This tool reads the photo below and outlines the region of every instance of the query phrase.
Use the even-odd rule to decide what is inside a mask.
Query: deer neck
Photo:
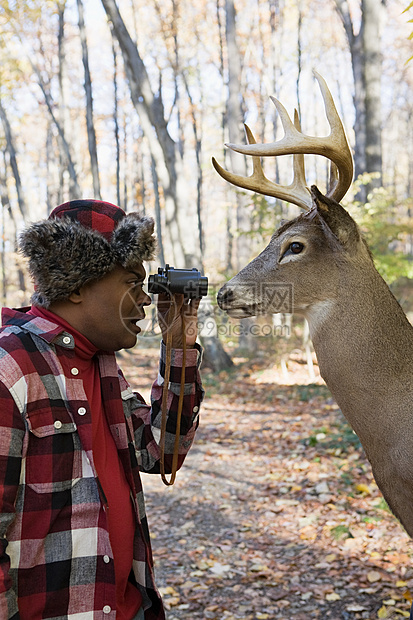
[[[393,412],[399,409],[410,415],[409,388],[413,382],[413,330],[398,303],[372,264],[340,270],[335,298],[319,302],[308,308],[305,314],[309,324],[311,336],[317,356],[321,374],[343,412],[364,444],[373,442],[373,435],[388,433]]]

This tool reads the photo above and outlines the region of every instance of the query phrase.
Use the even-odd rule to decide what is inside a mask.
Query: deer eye
[[[299,242],[292,242],[289,247],[289,249],[293,254],[297,254],[301,253],[304,248],[304,244]]]
[[[303,243],[296,241],[291,243],[287,246],[287,247],[280,259],[281,260],[285,257],[289,255],[298,254],[302,252],[304,248],[305,247]]]

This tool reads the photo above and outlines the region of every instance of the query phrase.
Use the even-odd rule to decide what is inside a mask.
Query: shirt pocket
[[[25,457],[25,483],[32,489],[38,493],[53,493],[69,490],[82,476],[82,450],[76,425],[71,418],[67,410],[62,409],[57,411],[47,408],[43,408],[34,411],[27,415],[29,434],[27,449]]]

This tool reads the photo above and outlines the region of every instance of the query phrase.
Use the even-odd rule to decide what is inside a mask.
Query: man
[[[31,308],[18,311],[3,308],[3,324],[0,339],[0,618],[18,620],[163,620],[165,615],[154,581],[151,550],[139,471],[160,473],[160,446],[161,406],[165,353],[162,342],[159,377],[152,387],[151,406],[146,405],[140,395],[133,393],[117,366],[114,351],[135,346],[144,307],[152,303],[142,287],[146,275],[142,262],[152,258],[154,250],[153,219],[126,213],[106,202],[77,200],[57,207],[47,220],[31,225],[21,236],[21,250],[28,259],[35,286]],[[196,341],[197,300],[184,303],[183,296],[174,296],[172,304],[163,298],[157,308],[165,342],[167,325],[172,332],[172,360],[168,399],[168,416],[165,446],[165,467],[170,468],[174,443],[182,358],[182,315],[187,346],[184,401],[180,431],[179,467],[193,440],[203,393],[199,375],[200,351]]]

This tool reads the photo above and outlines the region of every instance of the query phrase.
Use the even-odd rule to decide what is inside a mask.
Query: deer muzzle
[[[240,319],[256,315],[257,313],[257,304],[248,302],[245,295],[242,294],[242,286],[238,286],[229,282],[220,289],[217,295],[217,302],[220,308],[226,312],[231,317]]]

